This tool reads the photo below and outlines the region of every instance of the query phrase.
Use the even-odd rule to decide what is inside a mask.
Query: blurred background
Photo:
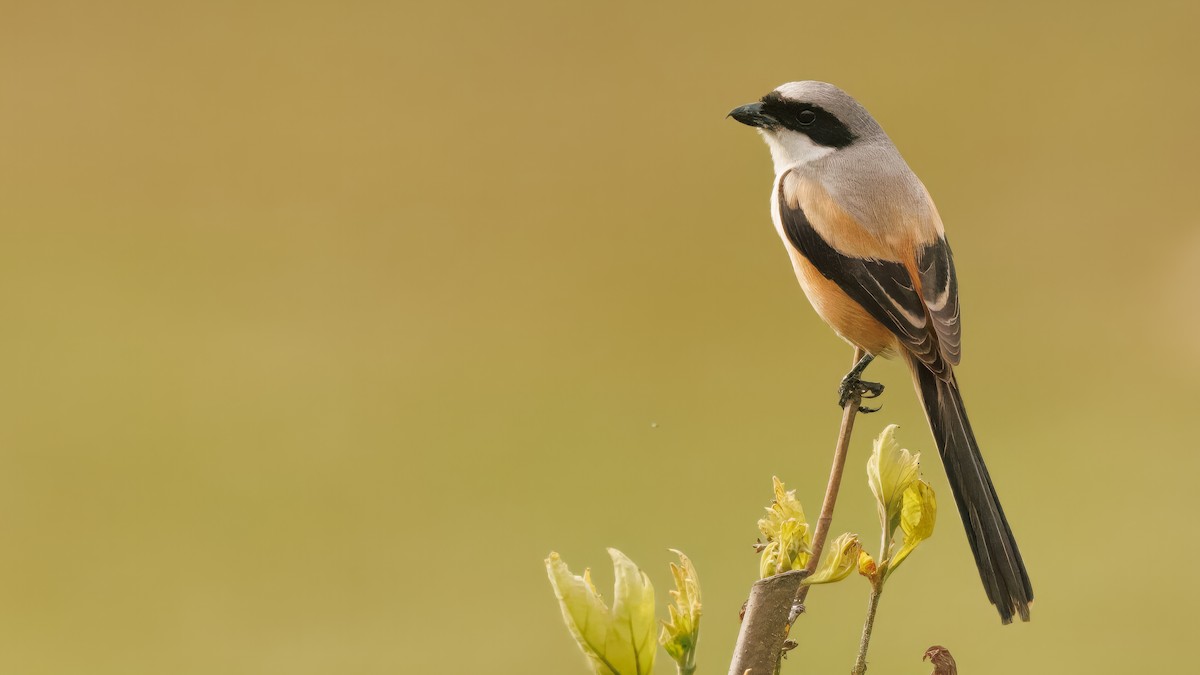
[[[864,468],[872,436],[893,421],[944,501],[938,530],[887,587],[871,652],[872,672],[928,672],[920,657],[930,644],[948,645],[964,673],[1061,672],[1121,673],[1171,669],[1197,630],[1195,499],[1200,462],[1191,408],[1200,392],[1200,220],[1195,203],[1200,145],[1196,3],[1011,2],[993,8],[950,2],[900,7],[888,3],[746,4],[517,2],[497,3],[4,2],[0,14],[0,673],[586,673],[547,583],[542,561],[552,549],[611,595],[606,545],[621,548],[652,576],[664,614],[671,546],[692,556],[704,587],[700,671],[724,673],[757,561],[750,547],[775,474],[816,514],[839,421],[834,392],[852,354],[810,311],[768,217],[771,165],[763,142],[724,114],[790,79],[827,79],[854,94],[879,119],[938,202],[955,250],[964,302],[965,354],[959,381],[1038,593],[1032,624],[1001,627],[980,586],[932,441],[900,363],[877,363],[869,374],[888,385],[882,413],[860,419],[834,529],[878,536]],[[838,672],[851,667],[866,602],[866,584],[857,579],[812,592],[786,672]]]

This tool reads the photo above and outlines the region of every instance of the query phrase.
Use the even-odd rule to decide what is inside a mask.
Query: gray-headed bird
[[[961,355],[961,324],[955,268],[939,214],[929,194],[878,123],[855,99],[833,85],[814,81],[785,83],[757,102],[734,109],[729,116],[758,130],[769,146],[776,173],[771,202],[773,222],[789,254],[801,287],[819,315],[840,337],[866,353],[841,382],[841,406],[855,395],[877,397],[883,386],[859,379],[874,356],[899,356],[908,363],[944,465],[987,595],[1007,624],[1015,614],[1028,621],[1033,594],[1029,577],[970,425],[953,371]]]

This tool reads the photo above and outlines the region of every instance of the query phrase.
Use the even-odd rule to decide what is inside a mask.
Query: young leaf
[[[858,565],[862,547],[856,534],[844,533],[832,542],[828,551],[813,574],[802,581],[804,585],[831,583],[843,580],[853,572]]]
[[[888,571],[889,576],[920,543],[931,536],[935,525],[937,508],[935,495],[931,486],[922,480],[917,480],[904,492],[900,521],[900,525],[904,533],[904,543],[889,564]]]
[[[881,525],[888,541],[899,524],[904,492],[918,479],[919,453],[915,454],[901,448],[894,438],[897,425],[888,425],[874,442],[873,452],[867,463],[868,483],[877,501],[877,509]]]
[[[665,650],[677,664],[679,673],[689,675],[695,670],[695,653],[701,614],[700,588],[696,571],[689,558],[680,551],[672,550],[680,557],[680,565],[671,563],[670,567],[676,588],[669,592],[674,602],[668,606],[670,620],[664,623],[659,639]]]
[[[767,541],[760,558],[760,578],[796,569],[803,569],[808,563],[811,552],[811,533],[800,503],[795,496],[795,492],[786,490],[784,484],[777,477],[773,477],[774,500],[767,509],[768,515],[758,521],[759,530]]]
[[[554,551],[545,561],[549,578],[559,601],[565,623],[580,648],[588,658],[595,675],[648,675],[652,673],[655,654],[655,629],[653,588],[647,577],[620,551],[610,548],[616,580],[614,587],[614,604],[611,610],[607,607],[591,582],[589,569],[582,577],[571,574],[566,565]]]

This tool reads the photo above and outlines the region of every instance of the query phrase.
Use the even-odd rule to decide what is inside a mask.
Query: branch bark
[[[759,580],[752,587],[730,666],[729,675],[773,675],[778,672],[785,642],[792,622],[801,611],[810,587],[801,585],[802,579],[815,571],[819,563],[830,527],[847,456],[849,443],[856,415],[861,404],[861,396],[856,393],[847,402],[844,408],[829,479],[824,499],[813,537],[811,558],[805,570],[785,573]],[[853,363],[857,363],[865,353],[856,347]]]
[[[729,671],[730,675],[772,675],[778,669],[789,627],[794,599],[804,577],[808,575],[807,570],[798,570],[775,575],[758,581],[752,586]]]

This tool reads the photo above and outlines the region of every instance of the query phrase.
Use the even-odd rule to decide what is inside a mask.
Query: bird
[[[858,101],[836,86],[816,80],[785,83],[753,103],[735,108],[727,116],[756,129],[769,146],[775,174],[771,197],[772,221],[790,257],[798,282],[819,316],[861,356],[839,386],[839,406],[880,395],[883,386],[860,378],[875,357],[899,357],[907,363],[941,457],[986,594],[1006,625],[1017,615],[1028,622],[1033,593],[1030,579],[969,421],[954,371],[960,361],[962,324],[954,262],[941,219],[927,189],[910,168],[882,127]]]

